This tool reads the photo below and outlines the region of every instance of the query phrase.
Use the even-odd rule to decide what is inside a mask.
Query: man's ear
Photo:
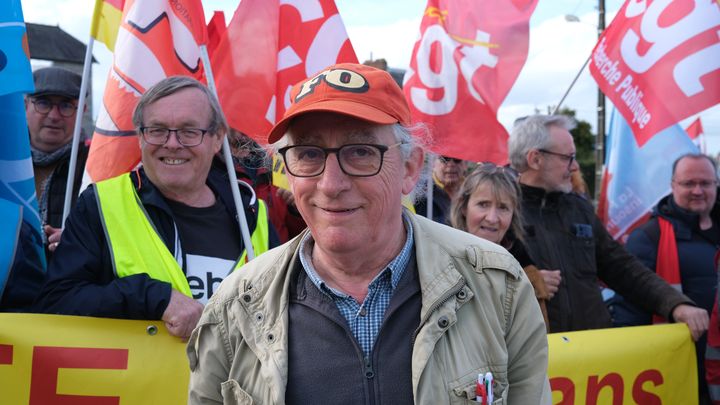
[[[223,146],[225,137],[226,135],[226,131],[222,129],[219,129],[216,134],[217,138],[215,143],[214,146],[214,153],[216,154],[221,151]]]
[[[536,149],[531,149],[526,155],[528,167],[534,170],[539,170],[540,168],[540,164],[542,157],[541,158],[541,153]]]
[[[410,194],[413,190],[421,174],[424,163],[424,153],[422,149],[418,147],[413,147],[409,157],[405,163],[405,173],[402,186],[402,193],[406,195]]]

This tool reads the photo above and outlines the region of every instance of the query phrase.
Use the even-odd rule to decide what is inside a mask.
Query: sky
[[[590,54],[597,41],[598,3],[594,0],[540,0],[531,20],[530,45],[528,59],[514,86],[498,112],[498,119],[509,130],[515,118],[532,114],[536,112],[547,113],[548,109],[557,105]],[[423,0],[335,0],[359,60],[385,58],[390,67],[406,69],[409,64],[412,49],[419,33],[420,20],[427,2]],[[57,25],[81,41],[87,43],[94,0],[22,0],[25,21],[50,25]],[[586,67],[562,104],[577,111],[578,118],[590,122],[594,132],[597,121],[597,87]],[[681,121],[681,125],[686,128],[697,116],[701,117],[706,134],[708,153],[714,155],[720,152],[720,105]],[[92,52],[99,63],[93,66],[93,114],[97,112],[107,74],[112,62],[112,54],[99,42]],[[203,0],[207,20],[215,9],[225,11],[226,21],[230,22],[239,0]],[[610,24],[615,14],[622,4],[622,0],[606,0],[606,25]],[[567,22],[566,15],[578,16],[579,22]],[[41,66],[42,62],[33,65]]]

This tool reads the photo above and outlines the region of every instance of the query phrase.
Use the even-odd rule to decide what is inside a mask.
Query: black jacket
[[[65,194],[70,161],[70,153],[66,158],[60,161],[58,165],[53,171],[47,193],[47,218],[44,219],[46,224],[56,228],[62,228],[62,217],[64,205]],[[85,164],[88,157],[89,149],[84,143],[79,143],[78,155],[74,177],[73,196],[71,200],[71,208],[75,204],[82,182]]]
[[[436,184],[433,183],[433,203],[432,220],[441,224],[450,225],[450,220],[451,198],[443,189]],[[414,205],[415,213],[424,217],[427,217],[427,201],[424,194]]]
[[[45,275],[45,265],[42,251],[38,249],[42,242],[41,236],[30,224],[23,220],[20,227],[14,259],[4,291],[0,291],[0,312],[30,312],[34,301],[42,287]],[[5,222],[4,226],[12,226]]]
[[[717,288],[717,275],[715,265],[715,257],[718,252],[718,242],[707,239],[699,232],[699,215],[680,208],[674,201],[671,194],[662,199],[654,209],[650,220],[633,231],[628,238],[626,246],[627,250],[638,258],[644,265],[655,271],[660,235],[658,217],[662,217],[671,222],[675,234],[683,292],[701,307],[710,313],[714,305]],[[621,326],[651,324],[651,314],[642,311],[619,296],[613,306],[613,319],[616,325]],[[720,206],[716,205],[711,213],[714,226],[720,226]]]
[[[649,311],[653,311],[669,318],[673,309],[682,303],[693,304],[690,299],[679,293],[648,269],[611,237],[595,214],[592,207],[585,199],[572,193],[548,192],[538,188],[522,185],[522,212],[526,225],[526,244],[532,258],[540,269],[561,270],[562,280],[559,290],[547,305],[551,332],[558,332],[612,327],[610,314],[602,299],[598,278],[614,290],[632,299],[634,303]]]
[[[95,196],[95,188],[91,186],[81,194],[67,221],[60,244],[49,266],[47,280],[35,306],[40,312],[63,314],[133,319],[160,319],[170,301],[171,284],[150,278],[146,273],[120,278],[115,277],[108,246]],[[139,197],[148,215],[168,249],[174,254],[175,228],[173,215],[160,191],[152,184],[142,169],[130,175]],[[237,218],[227,176],[220,167],[214,166],[208,177],[207,183],[224,204],[232,218]],[[257,220],[256,205],[249,206],[250,194],[241,187],[250,234],[254,231]],[[278,246],[277,235],[270,224],[270,247]],[[187,262],[183,256],[183,263]]]

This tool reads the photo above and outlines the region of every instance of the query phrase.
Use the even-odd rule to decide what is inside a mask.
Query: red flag
[[[526,60],[528,51],[529,19],[537,4],[537,0],[497,0],[471,1],[429,0],[420,28],[421,35],[414,47],[410,68],[406,74],[404,90],[411,107],[414,120],[428,123],[435,139],[431,149],[438,153],[468,160],[503,163],[507,161],[507,132],[496,118],[497,110],[509,92]]]
[[[691,125],[686,128],[687,133],[691,139],[695,139],[699,137],[700,135],[704,134],[704,130],[700,119],[699,116]]]
[[[283,114],[289,103],[289,92],[292,85],[335,63],[358,62],[333,0],[319,0],[311,2],[282,2],[278,0],[243,0],[238,7],[227,29],[227,33],[211,58],[220,101],[227,115],[230,126],[247,134],[263,144],[271,127]]]
[[[208,53],[211,57],[213,55],[222,38],[225,34],[227,27],[223,11],[214,11],[213,17],[211,19],[208,23],[207,29],[208,35]]]
[[[139,143],[131,119],[132,112],[140,96],[145,90],[166,77],[174,75],[187,75],[203,81],[204,74],[200,60],[199,45],[204,43],[207,38],[204,16],[200,0],[126,0],[122,20],[115,47],[113,65],[109,73],[102,104],[98,117],[86,168],[90,181],[95,182],[121,174],[135,168],[140,161]]]
[[[714,1],[707,0],[697,1],[685,0],[669,1],[650,0],[641,2],[628,1],[620,10],[611,24],[601,37],[592,54],[591,73],[602,90],[613,103],[630,125],[640,147],[657,133],[682,119],[712,106],[720,102],[720,39],[717,33],[720,28],[720,6]]]

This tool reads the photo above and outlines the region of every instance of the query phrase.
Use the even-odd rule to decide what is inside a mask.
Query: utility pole
[[[597,108],[597,126],[595,170],[595,203],[598,204],[601,189],[605,154],[606,127],[605,122],[606,115],[605,100],[605,95],[598,87]],[[599,39],[605,29],[605,0],[598,0],[598,21],[597,30]]]

